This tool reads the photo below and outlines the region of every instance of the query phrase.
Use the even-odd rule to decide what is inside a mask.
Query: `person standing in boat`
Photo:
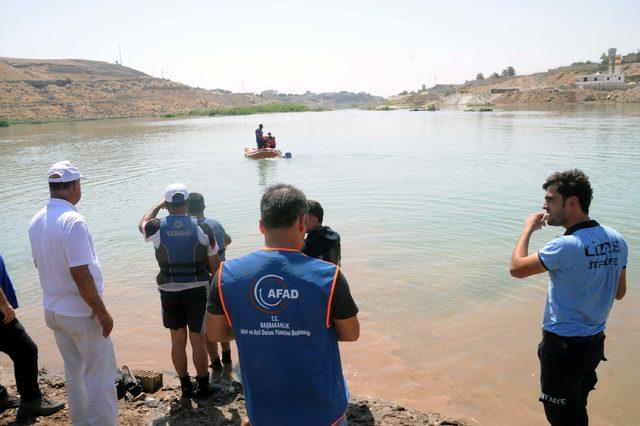
[[[265,138],[263,134],[263,124],[259,124],[258,128],[255,131],[256,140],[257,148],[260,149],[265,148]]]

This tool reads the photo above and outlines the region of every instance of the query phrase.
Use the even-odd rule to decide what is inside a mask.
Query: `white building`
[[[597,74],[580,76],[576,81],[576,85],[581,89],[602,90],[607,90],[624,89],[628,87],[625,81],[625,75],[620,73],[595,73]]]
[[[617,67],[619,72],[619,67],[621,63],[621,57],[615,53],[618,51],[614,48],[608,49],[608,62],[609,66],[608,73],[598,73],[591,75],[587,75],[579,76],[575,83],[580,89],[601,90],[605,90],[626,89],[625,77],[624,73],[616,72]]]

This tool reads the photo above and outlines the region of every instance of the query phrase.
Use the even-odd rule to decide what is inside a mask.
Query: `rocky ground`
[[[164,384],[161,390],[136,401],[120,400],[118,424],[123,425],[167,425],[184,426],[196,424],[219,425],[243,425],[247,420],[241,384],[227,377],[218,376],[213,379],[223,385],[223,390],[206,400],[180,399],[179,383],[176,377],[165,375]],[[471,424],[471,421],[451,419],[436,413],[415,411],[400,405],[385,401],[356,398],[351,399],[348,409],[348,422],[352,425],[419,425],[459,426]],[[69,411],[65,409],[51,416],[35,418],[25,417],[16,409],[8,409],[0,413],[0,425],[51,425],[70,424]],[[41,388],[48,397],[55,400],[67,400],[63,375],[48,375],[43,369],[40,380]],[[7,386],[10,392],[15,394],[15,386]]]
[[[497,106],[530,105],[544,105],[553,107],[566,105],[589,104],[640,103],[640,87],[637,83],[640,79],[640,63],[623,64],[619,70],[625,74],[628,88],[624,90],[582,90],[576,87],[575,83],[581,76],[605,71],[597,64],[563,67],[536,74],[468,81],[458,85],[437,85],[432,88],[419,91],[390,97],[387,102],[379,105],[394,108],[423,108],[430,105],[443,106],[459,106],[488,103]],[[491,93],[498,91],[506,91],[506,93]]]

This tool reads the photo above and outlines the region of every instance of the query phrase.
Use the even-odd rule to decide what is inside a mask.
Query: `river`
[[[325,222],[341,234],[343,243],[342,266],[361,311],[362,335],[359,342],[341,344],[345,372],[352,393],[402,402],[411,407],[475,419],[481,424],[543,424],[545,415],[539,402],[539,369],[536,351],[547,282],[546,274],[518,281],[508,274],[509,257],[526,215],[542,208],[542,184],[551,172],[577,167],[589,174],[594,190],[591,217],[624,233],[630,249],[627,298],[615,304],[607,327],[606,361],[597,369],[600,380],[588,403],[593,424],[634,424],[640,417],[640,406],[636,402],[640,381],[640,320],[637,314],[640,229],[637,224],[640,201],[640,106],[609,107],[476,113],[451,110],[432,112],[351,110],[175,120],[133,119],[18,125],[0,129],[0,194],[0,249],[22,302],[17,314],[40,347],[40,364],[60,372],[62,363],[51,333],[44,324],[39,283],[30,254],[27,231],[30,218],[47,200],[46,172],[51,163],[68,158],[84,172],[83,197],[78,206],[90,226],[105,276],[107,304],[115,319],[114,338],[119,365],[171,371],[168,333],[162,328],[159,298],[154,282],[157,267],[150,244],[144,242],[136,227],[142,215],[160,199],[167,184],[178,181],[205,195],[208,215],[219,219],[233,239],[226,257],[235,258],[263,245],[258,229],[259,198],[267,185],[282,182],[294,184],[325,207]],[[243,157],[243,147],[253,145],[253,131],[260,122],[277,137],[279,148],[292,153],[292,159],[250,160]],[[564,230],[548,227],[534,234],[531,245],[533,251]],[[0,381],[10,381],[11,363],[3,354],[0,358]]]

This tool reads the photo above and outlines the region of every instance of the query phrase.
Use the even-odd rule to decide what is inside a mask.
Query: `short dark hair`
[[[308,200],[308,206],[309,214],[314,216],[319,220],[317,221],[322,225],[324,212],[323,208],[319,202],[315,200]]]
[[[199,193],[195,192],[191,192],[189,195],[189,214],[194,215],[203,213],[205,206],[205,201],[203,195]]]
[[[261,217],[266,228],[285,228],[293,225],[300,216],[308,211],[306,196],[302,191],[291,185],[285,184],[277,184],[267,188],[261,199],[260,207]]]
[[[556,191],[562,195],[564,200],[572,196],[577,196],[582,212],[588,214],[591,201],[593,198],[593,192],[588,177],[579,168],[562,172],[556,172],[549,176],[543,185],[543,189],[546,190],[551,186],[557,186]]]
[[[166,207],[169,213],[171,214],[175,214],[180,212],[184,212],[187,213],[189,208],[190,203],[188,197],[187,200],[181,203],[170,203],[166,202]]]
[[[73,183],[76,182],[77,179],[73,181],[63,182],[49,182],[49,190],[51,191],[55,191],[66,190],[72,187]]]

